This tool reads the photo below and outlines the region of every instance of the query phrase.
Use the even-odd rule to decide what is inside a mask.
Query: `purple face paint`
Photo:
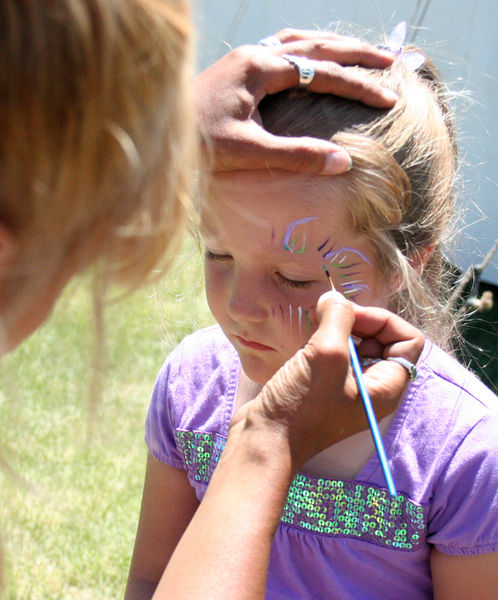
[[[297,252],[294,248],[296,241],[295,237],[292,241],[291,238],[295,230],[299,225],[304,224],[310,221],[320,219],[317,217],[309,217],[307,218],[301,219],[293,222],[289,224],[282,240],[282,244],[285,250],[287,250],[293,253],[302,253],[306,249],[304,242],[301,249]]]
[[[361,252],[353,248],[348,247],[344,247],[337,250],[330,250],[323,254],[323,259],[328,262],[328,268],[337,270],[335,279],[345,280],[338,284],[343,294],[351,300],[355,300],[358,294],[362,292],[370,292],[370,287],[363,283],[361,279],[356,279],[352,280],[352,278],[361,275],[361,270],[356,269],[363,264],[371,265],[371,261]],[[351,253],[356,259],[360,258],[360,261],[353,262],[349,262]]]
[[[358,256],[365,262],[370,265],[371,263],[369,259],[365,255],[359,251],[353,248],[348,247],[344,247],[339,249],[335,251],[329,251],[323,255],[323,260],[336,259],[341,253],[352,253]],[[340,263],[344,262],[347,256],[343,256],[341,260],[335,261]]]

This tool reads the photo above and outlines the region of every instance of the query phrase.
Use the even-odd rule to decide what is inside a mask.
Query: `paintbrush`
[[[390,469],[380,433],[370,397],[364,381],[361,367],[357,352],[351,335],[348,339],[348,345],[352,367],[358,387],[374,442],[388,490],[391,496],[395,497],[397,493],[393,478]],[[323,264],[324,270],[332,290],[336,290],[332,279],[327,267]]]

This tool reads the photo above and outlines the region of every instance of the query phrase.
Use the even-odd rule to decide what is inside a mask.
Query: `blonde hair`
[[[181,0],[5,0],[0,5],[1,55],[0,72],[0,221],[13,235],[15,251],[0,284],[0,307],[6,327],[27,300],[55,280],[61,271],[68,270],[68,277],[98,260],[106,277],[120,282],[133,289],[154,275],[154,270],[167,266],[166,250],[178,232],[188,203],[197,146],[191,96],[191,23],[187,2]]]
[[[446,264],[443,258],[442,244],[449,239],[454,211],[454,188],[457,154],[455,136],[445,89],[433,65],[427,57],[425,64],[415,73],[398,58],[391,68],[374,72],[384,86],[396,91],[400,98],[391,110],[377,110],[353,101],[333,96],[297,90],[281,93],[263,100],[260,110],[265,128],[275,134],[294,136],[312,136],[331,140],[343,146],[352,157],[353,167],[347,174],[332,178],[333,190],[345,193],[353,229],[369,237],[386,281],[394,282],[390,308],[420,328],[430,337],[449,350],[456,329],[453,314],[444,309],[446,301]]]

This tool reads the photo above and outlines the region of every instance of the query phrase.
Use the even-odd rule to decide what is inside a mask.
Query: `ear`
[[[408,259],[411,266],[420,278],[434,250],[435,246],[432,245],[427,247],[419,249],[413,252]],[[393,272],[389,278],[388,282],[392,289],[400,291],[406,288],[402,277],[399,272]]]
[[[432,245],[416,251],[410,257],[410,263],[413,268],[419,276],[423,273],[424,269],[432,254],[436,246]]]
[[[6,224],[0,220],[0,272],[8,266],[11,259],[14,253],[16,245],[15,239],[13,234]]]

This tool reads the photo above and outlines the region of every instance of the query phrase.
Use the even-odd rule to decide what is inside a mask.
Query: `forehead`
[[[243,221],[252,226],[263,228],[286,227],[289,223],[312,216],[317,218],[307,222],[307,229],[318,230],[338,224],[342,227],[348,227],[349,217],[345,196],[338,185],[334,185],[332,178],[292,173],[285,171],[262,171],[241,171],[218,174],[213,177],[208,194],[200,201],[201,219],[205,226],[216,226],[216,223]]]

